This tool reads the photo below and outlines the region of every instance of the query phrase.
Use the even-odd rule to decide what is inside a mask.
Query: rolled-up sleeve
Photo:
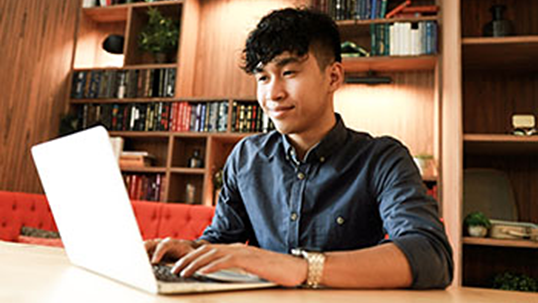
[[[237,168],[241,147],[241,142],[234,149],[229,157],[227,162],[223,170],[223,186],[219,195],[218,201],[212,222],[204,231],[202,235],[199,239],[207,241],[211,243],[221,243],[225,244],[230,243],[244,242],[251,240],[252,228],[242,200],[237,187]]]
[[[451,283],[453,276],[453,268],[452,249],[447,238],[443,223],[439,220],[438,206],[436,201],[428,195],[417,168],[407,149],[394,139],[386,138],[380,148],[373,178],[373,187],[376,194],[384,229],[390,238],[381,242],[393,242],[404,254],[407,258],[412,271],[413,282],[411,287],[416,289],[439,288],[445,288]]]

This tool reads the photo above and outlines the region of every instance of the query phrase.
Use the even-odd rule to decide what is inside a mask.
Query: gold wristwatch
[[[295,248],[291,250],[292,255],[297,256],[295,257],[300,257],[306,260],[308,265],[307,275],[306,286],[310,288],[319,288],[323,272],[325,260],[325,255],[320,252],[310,252],[299,248]]]

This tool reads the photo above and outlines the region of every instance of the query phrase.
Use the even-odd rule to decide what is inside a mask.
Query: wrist
[[[306,286],[310,288],[319,288],[321,283],[325,262],[325,255],[320,252],[309,252],[302,249],[292,249],[292,253],[294,256],[302,258],[302,260],[306,261],[307,268],[306,273],[306,279],[304,279],[302,283]]]

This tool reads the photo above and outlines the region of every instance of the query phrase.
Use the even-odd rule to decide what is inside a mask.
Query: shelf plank
[[[174,102],[181,101],[170,97],[152,97],[150,98],[120,98],[122,99],[115,98],[85,99],[70,99],[70,104],[104,104],[115,103],[119,104],[136,103],[143,103],[166,102]]]
[[[437,62],[437,55],[423,55],[419,56],[383,56],[369,57],[347,58],[343,58],[343,65],[346,73],[355,73],[372,71],[391,72],[421,70],[434,70]]]
[[[206,171],[206,169],[202,168],[188,168],[174,167],[176,168],[171,168],[170,171],[171,173],[182,174],[187,174],[204,175]]]
[[[515,240],[501,239],[483,238],[467,237],[463,237],[463,243],[467,245],[476,245],[489,246],[508,247],[531,248],[538,249],[538,242],[527,240]]]
[[[464,134],[464,149],[465,153],[480,154],[491,154],[495,155],[508,154],[534,154],[538,153],[538,136],[520,136],[500,134]]]
[[[160,97],[162,98],[154,97],[148,98],[121,98],[123,99],[114,98],[106,99],[108,98],[90,99],[70,99],[70,104],[93,104],[116,103],[143,103],[166,102],[219,102],[232,100],[242,102],[246,102],[253,103],[257,102],[255,98],[254,99],[242,98],[233,98],[225,97],[221,98],[211,97],[206,98],[202,97]]]
[[[121,171],[123,172],[136,173],[166,173],[166,168],[164,167],[147,167],[129,166],[121,166]]]
[[[126,22],[128,13],[128,5],[113,5],[115,6],[104,7],[100,7],[84,8],[83,10],[84,14],[96,22],[104,23],[111,22]]]
[[[181,0],[173,0],[169,1],[149,2],[141,2],[126,4],[122,4],[114,5],[103,7],[98,7],[84,8],[83,12],[94,21],[103,23],[110,22],[119,22],[126,21],[129,8],[132,7],[141,7],[173,5],[181,4],[185,1]]]
[[[335,22],[339,27],[350,26],[368,26],[371,24],[381,24],[385,23],[404,22],[409,22],[432,21],[436,21],[439,19],[438,16],[424,16],[420,17],[398,18],[385,18],[379,19],[357,20],[359,19],[351,20],[340,20]]]
[[[177,68],[177,64],[173,63],[164,63],[162,64],[145,64],[131,65],[127,65],[119,67],[115,66],[100,67],[92,68],[74,68],[73,71],[83,71],[100,70],[98,71],[105,70],[121,70],[142,69],[158,69],[173,68]]]
[[[538,56],[535,55],[538,53],[538,35],[530,36],[492,37],[470,37],[462,39],[462,46],[463,50],[462,55],[464,69],[489,69],[529,71],[533,71],[538,69]]]
[[[112,136],[117,136],[135,138],[164,138],[168,137],[172,134],[171,132],[157,131],[147,131],[149,132],[141,131],[109,131],[109,135]]]

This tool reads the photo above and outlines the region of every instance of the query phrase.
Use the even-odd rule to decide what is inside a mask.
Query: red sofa
[[[133,208],[137,219],[142,236],[145,239],[171,237],[192,240],[196,239],[210,223],[214,214],[214,208],[200,205],[173,204],[142,201],[132,201]],[[57,246],[61,246],[61,239],[45,239],[19,235],[23,226],[51,231],[58,231],[45,196],[46,195],[16,192],[0,191],[0,240]]]

